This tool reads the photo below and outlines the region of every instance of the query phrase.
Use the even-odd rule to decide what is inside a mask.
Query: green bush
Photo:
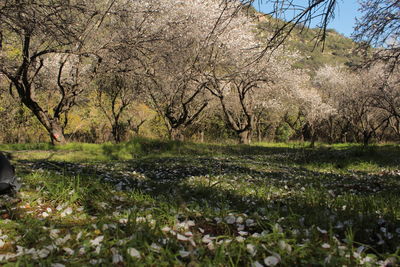
[[[283,123],[279,125],[276,130],[275,137],[276,141],[281,142],[287,142],[293,135],[295,133],[290,127],[287,123]]]

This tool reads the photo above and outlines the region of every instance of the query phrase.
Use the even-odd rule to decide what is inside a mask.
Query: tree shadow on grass
[[[291,160],[298,165],[307,164],[311,164],[317,166],[329,165],[337,169],[341,169],[345,170],[354,165],[361,165],[365,164],[373,166],[377,168],[385,168],[398,169],[400,165],[400,147],[395,145],[387,145],[383,146],[373,146],[367,147],[355,146],[351,146],[341,149],[320,148],[318,149],[308,150],[303,153],[298,153],[296,157]]]
[[[365,172],[353,172],[349,174],[343,174],[313,171],[305,168],[267,162],[263,159],[256,160],[242,157],[231,158],[221,157],[154,157],[120,162],[116,161],[101,163],[77,163],[60,161],[40,160],[33,161],[23,160],[17,161],[17,168],[26,173],[32,170],[40,170],[51,171],[61,174],[92,176],[98,177],[100,180],[116,184],[120,182],[123,187],[135,186],[138,180],[150,180],[156,182],[168,181],[173,182],[178,182],[194,177],[209,177],[220,176],[227,180],[244,179],[256,184],[293,188],[298,190],[305,186],[310,186],[324,190],[330,190],[336,195],[344,193],[375,193],[386,190],[399,192],[395,189],[400,187],[400,177],[397,173],[369,174]]]
[[[125,191],[136,190],[152,199],[153,204],[149,204],[148,197],[118,206],[129,209],[133,206],[149,208],[171,206],[177,209],[196,209],[197,211],[189,212],[187,219],[194,219],[212,235],[238,234],[237,229],[225,223],[221,224],[206,220],[206,216],[202,212],[209,212],[208,216],[225,216],[227,211],[237,214],[252,214],[259,224],[246,230],[252,233],[259,233],[264,230],[270,230],[277,221],[289,234],[292,229],[313,229],[317,226],[327,230],[339,223],[348,222],[348,224],[339,229],[332,229],[340,240],[347,237],[347,231],[355,225],[357,230],[368,229],[373,232],[355,232],[355,241],[369,245],[380,252],[393,251],[400,238],[396,237],[379,246],[378,235],[383,227],[390,232],[395,232],[396,227],[400,222],[396,213],[400,209],[399,204],[393,203],[393,207],[380,210],[387,200],[396,198],[400,190],[384,185],[377,192],[375,186],[376,179],[347,177],[341,175],[320,173],[297,168],[284,168],[272,171],[261,171],[239,165],[232,161],[223,161],[215,159],[200,159],[196,168],[190,168],[187,162],[178,164],[176,157],[158,162],[151,160],[144,165],[136,166],[130,162],[125,167],[130,174],[133,170],[142,176],[131,175],[127,178],[130,184],[126,184]],[[87,179],[86,184],[92,184],[92,188],[80,196],[79,202],[89,214],[95,216],[98,208],[95,207],[96,191],[103,181],[116,185],[125,175],[119,176],[115,166],[104,166],[101,171],[96,167],[81,164],[57,162],[37,162],[30,167],[58,173],[60,169],[64,169],[63,175],[56,176],[71,179],[77,175],[77,168],[82,179]],[[273,191],[248,194],[243,189],[248,183],[254,188],[273,187],[284,190],[277,193]],[[214,175],[220,175],[209,184],[203,181]],[[99,201],[111,201],[114,192],[110,191],[106,198]],[[200,183],[188,183],[187,179],[199,178]],[[149,169],[150,165],[157,165],[153,172],[141,172]],[[214,166],[221,166],[218,171],[210,173],[210,165],[215,170]],[[112,180],[105,180],[104,177],[117,173]],[[172,177],[171,173],[175,174],[182,171],[182,175]],[[171,161],[176,163],[171,172]],[[343,205],[354,205],[344,210]],[[303,233],[298,239],[307,238]],[[385,183],[388,177],[379,182]],[[61,223],[48,221],[50,224]],[[222,183],[214,183],[221,179]],[[20,163],[27,164],[27,160]],[[185,166],[185,171],[180,170]]]
[[[105,157],[111,160],[115,160],[126,159],[126,155],[129,154],[134,158],[140,159],[145,158],[180,157],[178,158],[189,157],[236,157],[242,160],[250,160],[263,161],[266,163],[305,165],[310,164],[317,166],[321,166],[328,165],[336,169],[341,169],[345,170],[353,165],[367,163],[378,167],[395,169],[400,167],[400,146],[396,145],[371,146],[365,147],[356,144],[339,147],[331,146],[324,146],[313,148],[297,145],[282,147],[248,146],[249,145],[229,145],[199,144],[183,142],[178,142],[142,139],[139,139],[123,145],[110,145],[104,146],[102,152]]]
[[[340,238],[345,238],[348,230],[354,225],[361,229],[368,229],[373,232],[357,232],[355,238],[357,242],[369,244],[380,252],[394,251],[395,243],[400,241],[398,236],[379,246],[378,236],[383,226],[390,232],[395,232],[395,228],[400,222],[398,218],[399,206],[397,197],[400,193],[400,178],[395,175],[372,175],[365,173],[342,174],[326,173],[288,166],[285,161],[278,164],[269,162],[263,157],[258,158],[252,154],[241,153],[238,157],[211,157],[207,156],[187,157],[150,157],[121,162],[115,161],[96,164],[63,162],[44,160],[34,161],[20,160],[16,162],[24,176],[33,170],[49,171],[68,177],[82,176],[81,178],[95,181],[106,182],[119,190],[138,190],[149,196],[161,205],[188,206],[232,211],[236,213],[260,214],[259,225],[252,230],[256,232],[269,227],[281,218],[290,218],[281,224],[289,229],[298,229],[319,226],[328,229],[338,222],[331,218],[340,218],[340,224],[348,220],[348,225],[335,231]],[[90,214],[95,214],[96,210],[93,206],[93,198],[97,192],[92,190],[82,196],[81,203]],[[222,231],[217,224],[208,222],[194,213],[193,219],[200,220],[216,233]],[[322,162],[329,160],[318,155],[319,151],[312,151],[314,157]],[[255,190],[255,194],[247,194],[242,190],[247,186]],[[257,188],[271,188],[268,192],[257,192]],[[189,183],[189,179],[197,179],[198,183]],[[135,206],[149,205],[138,201]],[[273,149],[270,154],[281,154]],[[265,153],[270,148],[262,148]],[[343,209],[347,205],[354,206]],[[275,190],[283,190],[276,193]]]

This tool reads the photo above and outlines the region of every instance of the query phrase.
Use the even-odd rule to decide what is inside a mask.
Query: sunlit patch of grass
[[[378,172],[382,170],[383,166],[381,166],[377,163],[373,162],[359,161],[360,162],[355,162],[348,165],[347,167],[349,170],[356,171],[361,171],[369,173]]]

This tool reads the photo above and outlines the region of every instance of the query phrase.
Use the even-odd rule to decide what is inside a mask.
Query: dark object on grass
[[[5,194],[14,194],[19,190],[20,186],[15,175],[15,170],[6,156],[1,152],[0,153],[0,195]]]

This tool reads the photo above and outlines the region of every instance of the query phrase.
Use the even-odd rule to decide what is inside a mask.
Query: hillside
[[[351,39],[340,34],[333,29],[328,29],[324,49],[321,45],[317,46],[315,38],[318,34],[318,29],[308,28],[301,29],[301,27],[296,27],[284,44],[286,49],[295,50],[305,57],[299,61],[294,67],[307,69],[314,71],[327,64],[334,65],[343,65],[352,66],[358,63],[360,63],[361,59],[354,51],[356,47],[356,43]],[[265,15],[260,13],[256,13],[256,17],[258,21],[257,27],[261,38],[266,38],[273,28],[282,23],[282,21],[272,20]]]

